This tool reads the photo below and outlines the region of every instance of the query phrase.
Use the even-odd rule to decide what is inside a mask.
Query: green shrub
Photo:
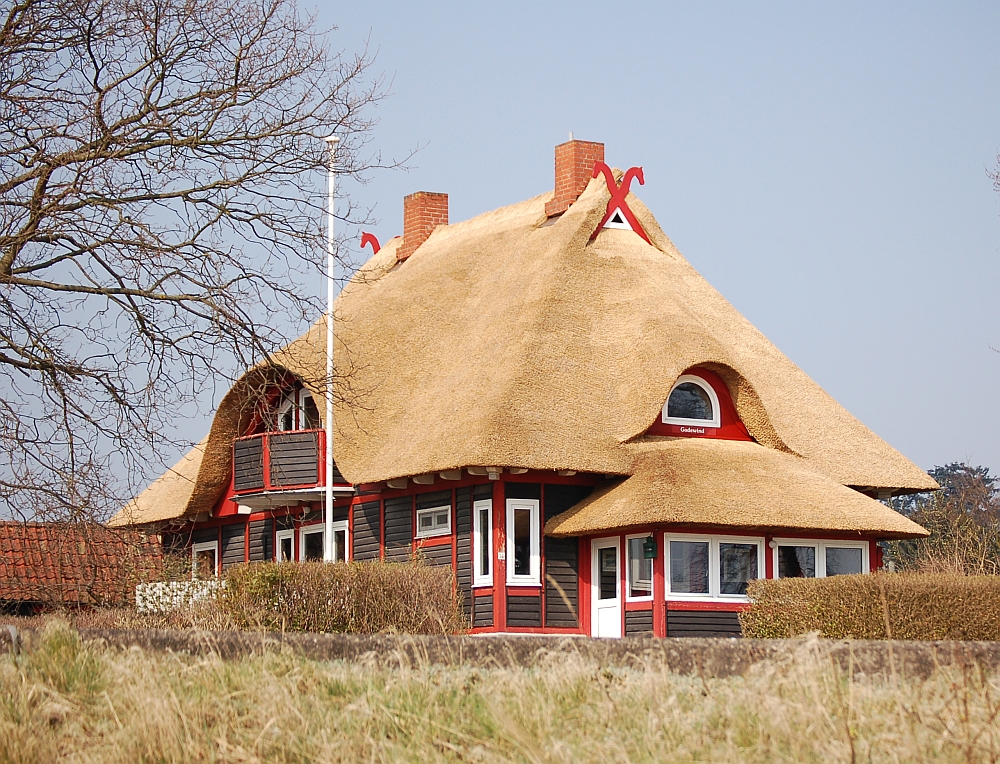
[[[468,628],[456,595],[452,570],[417,563],[389,563],[374,561],[330,564],[320,563],[252,563],[233,567],[226,573],[226,585],[216,600],[220,614],[237,628],[284,631],[374,633],[390,631],[419,634],[453,634]]]
[[[813,579],[796,578],[754,581],[747,587],[751,605],[740,617],[744,636],[760,638],[784,638],[814,632],[828,638],[954,640],[1000,640],[1000,577],[910,573],[895,574],[884,573],[873,575],[858,575]]]

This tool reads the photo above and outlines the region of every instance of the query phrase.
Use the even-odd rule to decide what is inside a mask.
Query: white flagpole
[[[336,150],[340,140],[334,134],[325,139],[329,149],[328,168],[327,283],[327,314],[326,318],[327,354],[325,394],[326,402],[325,425],[326,436],[325,459],[325,472],[326,476],[324,516],[324,562],[334,562],[333,517],[333,481],[334,477],[333,440],[333,430],[334,408],[333,401],[334,341],[333,309],[334,301],[334,258],[335,164]]]

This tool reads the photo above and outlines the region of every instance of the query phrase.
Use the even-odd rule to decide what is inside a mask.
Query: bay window
[[[763,575],[763,540],[756,538],[700,537],[667,534],[664,538],[666,557],[666,594],[669,599],[722,600],[733,599],[739,601],[745,600],[747,583]]]
[[[865,573],[869,573],[868,543],[863,541],[810,540],[792,539],[776,539],[772,542],[774,549],[775,572],[777,578],[792,578],[797,577],[812,578]]]
[[[640,535],[627,537],[626,551],[627,557],[627,582],[626,599],[630,601],[652,600],[653,570],[653,559],[646,559],[644,555],[643,546],[649,534]]]

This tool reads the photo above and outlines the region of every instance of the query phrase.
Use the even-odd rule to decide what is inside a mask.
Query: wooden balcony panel
[[[270,484],[275,487],[315,485],[319,482],[319,442],[318,433],[314,431],[275,434],[269,435],[270,463]]]
[[[262,490],[264,486],[263,439],[259,438],[237,440],[234,444],[234,487],[235,491],[254,490]]]

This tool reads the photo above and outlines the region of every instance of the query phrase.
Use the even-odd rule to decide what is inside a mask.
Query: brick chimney
[[[438,226],[448,224],[448,195],[443,193],[417,192],[404,197],[404,212],[403,241],[397,252],[397,261],[404,261],[422,244],[426,241]]]
[[[545,214],[550,217],[565,212],[584,190],[592,177],[595,162],[604,160],[604,143],[572,140],[555,147],[555,194],[552,200],[545,204]]]

